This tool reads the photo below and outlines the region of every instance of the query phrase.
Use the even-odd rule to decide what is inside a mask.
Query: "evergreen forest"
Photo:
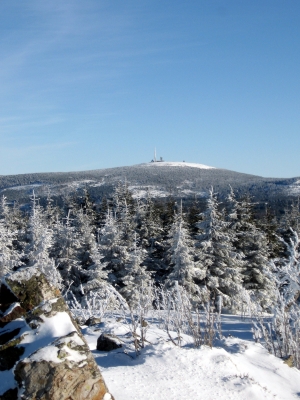
[[[68,298],[73,297],[83,308],[87,298],[101,288],[107,281],[133,306],[137,300],[137,294],[141,286],[162,286],[167,289],[179,285],[185,289],[195,304],[210,302],[234,313],[242,308],[245,295],[258,302],[263,310],[270,312],[279,292],[288,304],[297,301],[300,292],[299,277],[299,203],[294,201],[279,218],[267,203],[263,212],[258,215],[255,211],[255,205],[248,195],[238,199],[232,189],[224,202],[220,202],[212,187],[204,201],[195,199],[187,204],[169,197],[163,200],[151,198],[134,199],[126,184],[120,182],[110,198],[103,198],[100,204],[95,205],[86,189],[83,196],[68,195],[64,198],[62,206],[57,206],[49,194],[44,205],[40,204],[39,198],[32,192],[30,209],[22,210],[15,204],[9,204],[3,195],[1,202],[0,237],[0,266],[2,275],[26,266],[38,266],[55,285],[59,286]]]

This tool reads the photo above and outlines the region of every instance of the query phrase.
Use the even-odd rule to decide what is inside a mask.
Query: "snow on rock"
[[[0,398],[19,398],[47,400],[64,400],[72,398],[74,400],[102,400],[108,391],[95,361],[84,338],[79,330],[58,290],[50,285],[38,268],[27,268],[19,272],[6,276],[5,281],[6,292],[0,292],[0,306],[5,308],[4,315],[8,312],[10,317],[19,307],[24,311],[20,319],[18,314],[17,319],[1,321],[0,329]],[[6,296],[9,290],[11,295]],[[7,304],[8,298],[12,300]]]
[[[99,379],[99,371],[89,350],[87,345],[80,337],[76,331],[72,333],[56,340],[49,345],[41,348],[31,355],[18,363],[15,369],[15,377],[20,386],[24,385],[23,392],[28,398],[35,398],[36,395],[42,393],[45,399],[85,399],[103,398],[107,391],[102,379]]]
[[[14,282],[22,282],[27,281],[34,277],[37,278],[42,274],[41,270],[39,268],[35,267],[30,267],[32,268],[25,268],[18,271],[14,273],[12,273],[7,276],[7,281]]]
[[[162,167],[166,166],[185,167],[189,167],[203,169],[215,169],[215,167],[213,167],[201,164],[196,163],[180,162],[167,162],[163,161],[161,162],[156,162],[146,163],[145,165],[149,166]]]
[[[23,359],[23,362],[30,362],[34,361],[38,362],[43,361],[47,361],[57,363],[61,363],[65,359],[71,362],[80,362],[86,360],[87,356],[85,353],[84,348],[85,342],[79,337],[77,332],[73,330],[75,329],[73,324],[71,333],[65,335],[54,341],[55,342],[51,341],[48,345],[39,348],[27,358]],[[51,324],[55,325],[57,321],[54,316],[47,321],[48,325]],[[28,342],[28,335],[25,340],[21,344]],[[29,336],[29,340],[33,340],[33,338]],[[48,338],[52,336],[49,334]],[[62,357],[62,353],[64,354]]]
[[[6,310],[3,315],[3,317],[5,317],[13,311],[16,307],[20,307],[20,303],[16,302],[14,303],[12,303]]]
[[[17,318],[21,317],[25,314],[25,310],[20,306],[20,303],[16,302],[17,303],[12,303],[5,311],[4,313],[1,313],[0,322],[0,326],[2,326],[11,321]]]
[[[26,344],[25,356],[29,355],[41,348],[48,346],[52,343],[55,338],[63,337],[76,330],[70,316],[67,312],[57,312],[54,316],[50,317],[46,317],[45,315],[39,315],[37,328],[33,329],[34,330],[30,329],[21,344]]]

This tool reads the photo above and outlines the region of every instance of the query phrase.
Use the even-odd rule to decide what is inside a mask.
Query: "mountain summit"
[[[0,176],[0,193],[11,200],[26,199],[34,188],[39,196],[45,196],[46,190],[57,196],[82,189],[87,188],[95,199],[99,199],[104,196],[109,196],[119,181],[126,182],[135,197],[143,197],[147,194],[153,197],[166,197],[170,195],[183,198],[198,196],[205,196],[212,185],[221,197],[225,196],[231,186],[238,195],[248,194],[262,201],[267,201],[271,198],[290,195],[298,195],[300,191],[300,178],[290,178],[286,179],[268,178],[217,168],[196,163],[156,161],[137,165],[86,171],[23,174],[19,175]]]

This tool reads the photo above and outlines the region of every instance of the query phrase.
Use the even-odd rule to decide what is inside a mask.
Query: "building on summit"
[[[164,162],[163,158],[161,156],[158,161],[157,159],[156,156],[156,149],[155,147],[154,154],[154,158],[150,161],[155,163],[156,162]]]

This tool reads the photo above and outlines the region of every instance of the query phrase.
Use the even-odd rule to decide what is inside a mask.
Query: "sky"
[[[22,1],[0,0],[0,175],[40,172],[100,169],[149,162],[153,157],[154,148],[167,161],[180,161],[193,162],[268,177],[300,177],[300,0],[171,0],[56,0],[48,1],[32,0]]]

